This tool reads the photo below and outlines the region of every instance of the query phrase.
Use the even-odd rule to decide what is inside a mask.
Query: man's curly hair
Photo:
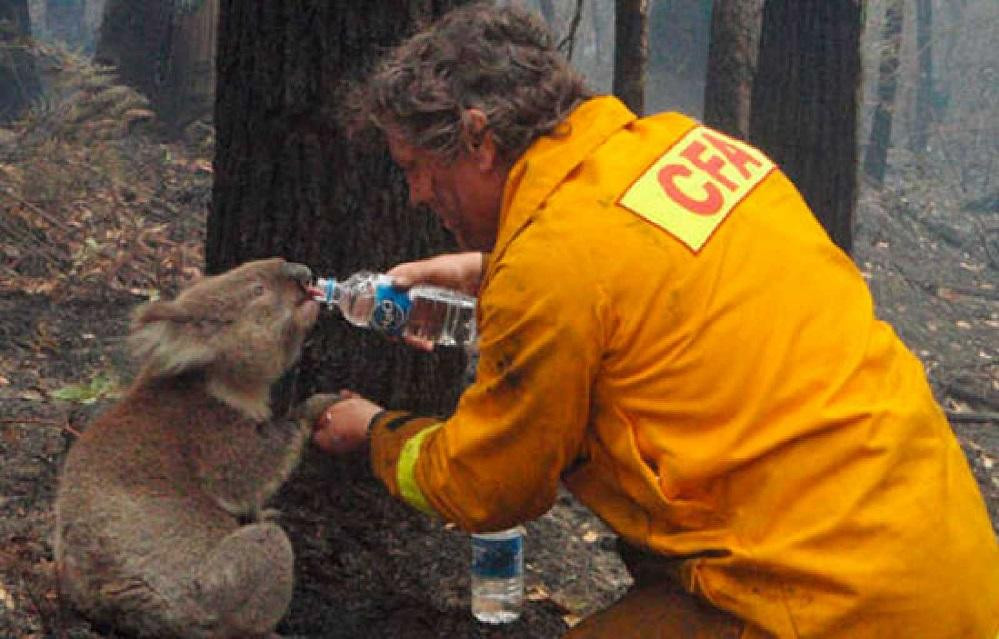
[[[489,2],[472,2],[448,13],[386,54],[365,82],[355,87],[346,100],[347,130],[354,137],[366,137],[372,130],[384,133],[387,129],[401,133],[410,144],[436,153],[448,160],[454,160],[461,150],[480,142],[471,138],[468,123],[463,121],[466,109],[476,108],[484,112],[501,159],[512,162],[538,137],[552,132],[578,104],[592,96],[581,75],[571,67],[554,46],[551,32],[538,16],[518,6],[495,6]]]

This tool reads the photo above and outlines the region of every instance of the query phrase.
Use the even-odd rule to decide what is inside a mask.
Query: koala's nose
[[[282,275],[294,280],[304,286],[311,284],[313,278],[311,270],[308,266],[298,263],[287,262],[282,264],[281,269]]]

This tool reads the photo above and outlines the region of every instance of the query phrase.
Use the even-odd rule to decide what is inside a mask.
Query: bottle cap
[[[332,278],[318,278],[315,284],[307,287],[307,291],[311,294],[314,300],[321,303],[332,304],[336,301],[334,297],[336,290],[336,280]]]

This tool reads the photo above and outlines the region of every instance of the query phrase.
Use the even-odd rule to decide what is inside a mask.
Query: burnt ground
[[[57,472],[68,446],[96,412],[105,408],[132,373],[121,348],[129,311],[156,289],[168,294],[199,270],[203,218],[211,188],[210,129],[190,130],[181,142],[159,142],[139,104],[123,107],[105,93],[109,85],[93,78],[66,92],[85,105],[100,102],[106,106],[78,117],[61,106],[0,133],[0,637],[115,638],[112,631],[93,627],[62,604],[55,582],[50,537],[53,526],[52,504]],[[468,613],[468,539],[466,534],[417,514],[388,498],[372,478],[356,480],[363,457],[334,460],[311,454],[274,501],[296,550],[297,588],[290,611],[278,630],[286,636],[415,638],[458,637],[556,638],[581,617],[608,605],[624,592],[630,582],[614,551],[614,536],[582,506],[565,494],[547,515],[527,525],[526,566],[527,602],[522,620],[501,629],[476,623]],[[999,212],[991,202],[966,211],[944,186],[926,185],[901,171],[882,194],[866,190],[859,207],[855,256],[875,294],[879,310],[924,362],[935,391],[963,445],[999,531],[999,339],[999,293],[995,288],[999,266]]]
[[[626,584],[627,578],[613,552],[613,537],[588,513],[566,495],[550,514],[530,524],[526,547],[528,603],[522,620],[503,631],[478,624],[468,614],[468,536],[417,514],[388,497],[372,477],[340,483],[337,478],[360,474],[347,466],[366,466],[363,456],[337,461],[313,454],[274,501],[293,540],[297,555],[298,587],[291,610],[279,631],[295,637],[556,637],[565,629],[566,620],[609,603]],[[51,393],[94,372],[128,370],[118,354],[128,312],[138,300],[130,294],[113,294],[99,300],[52,300],[47,296],[2,290],[0,296],[1,316],[0,369],[6,382],[0,394],[0,636],[113,637],[60,608],[51,559],[52,504],[57,470],[70,442],[109,398],[86,404],[51,399]]]

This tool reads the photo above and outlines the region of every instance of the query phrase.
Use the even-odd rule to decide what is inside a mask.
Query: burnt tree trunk
[[[174,0],[152,0],[141,2],[130,0],[108,0],[105,6],[96,46],[95,58],[97,62],[115,67],[121,80],[142,93],[155,105],[157,96],[161,93],[168,74],[166,52],[169,48],[174,10]]]
[[[615,27],[615,57],[614,62],[613,93],[618,97],[636,114],[643,115],[644,109],[645,73],[648,57],[648,8],[649,0],[616,0]]]
[[[452,238],[432,215],[408,207],[406,184],[386,153],[363,154],[349,144],[335,119],[337,91],[371,63],[377,52],[396,43],[418,24],[460,2],[435,2],[431,11],[424,2],[359,3],[300,0],[278,3],[225,0],[221,1],[217,67],[215,183],[207,233],[206,260],[209,271],[218,272],[250,259],[278,255],[310,265],[316,273],[344,277],[360,269],[383,270],[401,261],[420,258],[455,248]],[[449,348],[429,356],[349,324],[334,314],[325,312],[303,359],[298,390],[351,388],[379,403],[425,412],[444,413],[452,408],[459,392],[464,355]]]
[[[41,92],[41,87],[36,66],[28,51],[31,29],[27,0],[0,0],[0,124],[9,122],[20,116],[23,112]]]
[[[863,165],[864,174],[879,188],[883,185],[887,166],[887,157],[891,144],[891,136],[897,89],[904,18],[904,0],[889,0],[882,25],[880,60],[878,74],[877,99]]]
[[[714,0],[712,11],[707,77],[704,99],[704,120],[706,124],[739,138],[746,139],[749,134],[752,89],[759,44],[763,0]]]
[[[933,101],[935,97],[933,85],[932,20],[932,0],[916,0],[916,35],[918,62],[918,74],[913,132],[910,141],[911,149],[918,155],[926,150],[929,140],[929,133],[934,117]]]
[[[859,45],[862,22],[862,3],[858,0],[766,0],[763,12],[763,24],[756,78],[753,86],[750,125],[750,140],[770,155],[792,179],[833,240],[848,253],[852,246],[852,221],[857,191],[857,154],[856,133],[858,89],[861,72]]]
[[[219,0],[201,0],[197,2],[188,2],[186,8],[175,12],[171,31],[172,35],[169,55],[169,69],[164,85],[165,89],[160,100],[167,121],[180,128],[197,119],[210,120],[214,106],[215,76],[215,54],[218,20]]]
[[[123,82],[137,89],[147,97],[163,122],[178,129],[198,118],[209,117],[213,104],[215,31],[217,23],[218,0],[149,0],[142,2],[131,0],[108,0],[101,25],[95,56],[98,62],[114,66]]]

